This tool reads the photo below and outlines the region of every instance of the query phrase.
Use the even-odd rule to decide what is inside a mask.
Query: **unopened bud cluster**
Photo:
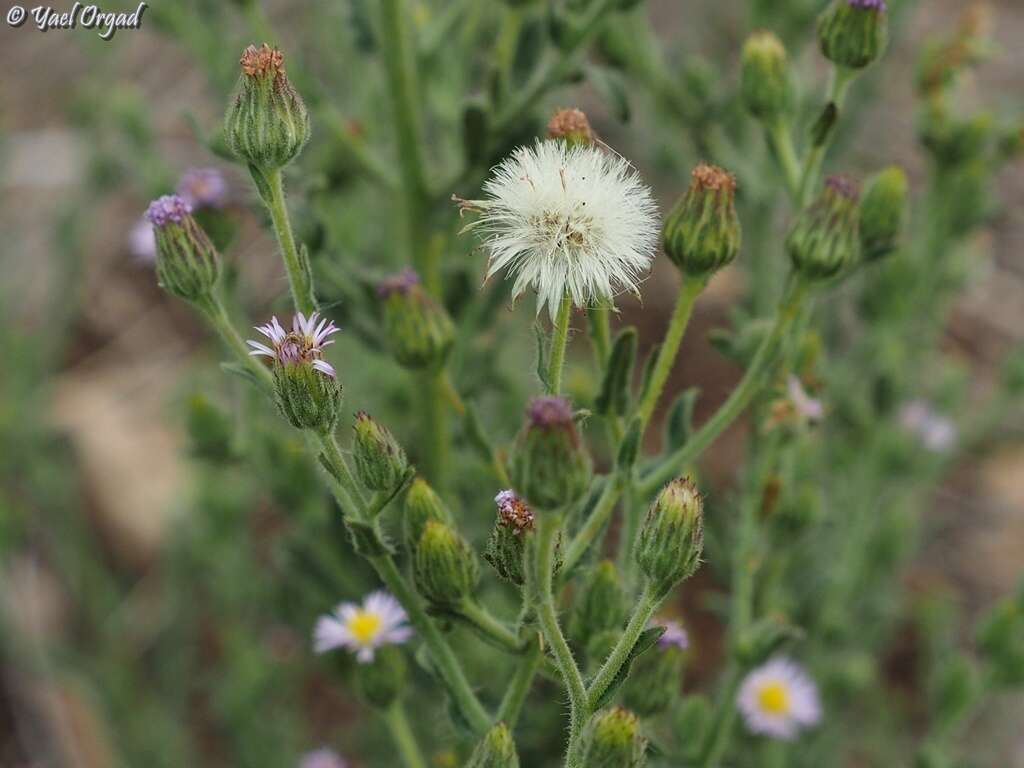
[[[571,406],[568,400],[554,396],[541,396],[533,399],[528,406],[526,422],[518,435],[512,457],[512,479],[515,487],[531,505],[544,509],[557,509],[578,500],[587,489],[591,475],[591,463],[576,426]]]
[[[430,296],[421,287],[418,275],[410,268],[385,279],[378,285],[378,295],[382,304],[385,337],[393,355],[401,365],[411,369],[437,368],[443,364],[454,341],[454,326],[446,311]]]

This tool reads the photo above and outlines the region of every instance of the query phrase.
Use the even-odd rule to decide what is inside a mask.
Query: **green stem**
[[[650,378],[646,391],[637,411],[641,426],[641,436],[646,429],[672,369],[696,300],[706,284],[706,278],[695,278],[684,275],[673,313]]]
[[[282,258],[288,275],[289,283],[296,310],[308,316],[316,310],[316,306],[310,266],[304,257],[297,249],[286,205],[281,169],[263,171],[270,199],[263,200],[270,214],[281,251]]]
[[[420,441],[425,448],[421,456],[425,477],[438,489],[444,489],[449,455],[449,427],[446,417],[445,371],[438,370],[427,373],[427,380],[420,390],[422,418]]]
[[[402,0],[380,0],[381,16],[380,34],[383,60],[386,68],[399,158],[409,252],[426,289],[436,297],[440,292],[440,273],[438,260],[431,257],[431,250],[426,233],[427,204],[428,200],[425,165],[422,150],[422,129],[419,101],[420,91],[414,56],[414,48],[408,25],[409,14]]]
[[[815,195],[821,173],[824,157],[836,132],[836,127],[832,126],[822,142],[813,146],[806,156],[801,176],[799,200],[802,206],[808,205]],[[837,66],[832,69],[828,91],[827,103],[834,104],[837,110],[842,109],[850,85],[858,72]]]
[[[222,340],[223,344],[237,357],[239,362],[252,372],[260,386],[269,393],[273,386],[273,377],[269,370],[256,359],[249,354],[249,350],[233,325],[222,302],[216,297],[211,295],[196,305]]]
[[[534,578],[537,618],[545,639],[551,650],[567,689],[570,702],[570,737],[567,752],[567,768],[574,765],[577,744],[587,713],[587,694],[581,674],[559,624],[552,591],[555,541],[561,522],[561,515],[546,513],[538,516],[539,521],[535,544],[536,548]]]
[[[800,205],[800,194],[802,171],[794,147],[789,127],[783,118],[778,118],[769,122],[765,126],[766,136],[782,174],[791,199],[796,205]]]
[[[477,736],[481,736],[491,727],[491,718],[474,693],[453,651],[423,607],[419,598],[403,577],[389,554],[369,556],[369,560],[388,589],[404,608],[413,627],[430,652],[431,658],[460,712]]]
[[[769,381],[775,351],[795,320],[807,295],[807,285],[795,274],[789,284],[772,327],[760,345],[740,382],[720,408],[708,420],[686,443],[666,458],[639,483],[638,488],[642,496],[647,496],[682,470],[704,451],[743,411],[757,392]]]
[[[382,713],[392,737],[397,747],[406,768],[427,768],[427,763],[423,756],[409,722],[403,705],[400,701],[396,701]]]
[[[518,636],[504,623],[494,616],[474,599],[467,599],[458,606],[459,614],[474,625],[484,634],[497,642],[512,652],[519,653],[523,651],[524,647]]]
[[[724,681],[716,708],[715,718],[708,732],[698,758],[695,762],[696,768],[713,768],[718,765],[727,747],[735,718],[735,698],[742,678],[743,670],[737,663],[731,661],[724,675]]]
[[[605,526],[612,513],[625,485],[625,479],[620,473],[616,472],[608,478],[602,493],[586,521],[573,538],[565,554],[562,567],[562,572],[568,574],[583,556]]]
[[[543,647],[541,635],[535,635],[529,642],[525,652],[518,662],[514,675],[507,688],[496,716],[497,722],[504,722],[510,730],[514,728],[531,687],[535,676],[543,658],[542,653]]]
[[[604,302],[587,310],[588,317],[596,362],[599,369],[603,371],[608,362],[611,350],[609,312],[608,306]]]
[[[570,297],[567,293],[562,299],[559,307],[552,334],[548,374],[548,393],[552,395],[558,395],[561,389],[563,369],[567,344],[572,302]]]
[[[591,682],[587,692],[588,712],[596,708],[597,704],[615,679],[628,658],[640,635],[644,631],[662,599],[647,585],[642,592],[637,605],[626,627],[617,643]]]
[[[334,469],[334,474],[347,494],[358,503],[360,515],[366,513],[366,499],[360,486],[348,465],[333,433],[316,434],[317,442],[327,462]]]

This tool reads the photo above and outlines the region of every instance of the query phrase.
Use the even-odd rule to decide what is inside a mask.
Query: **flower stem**
[[[266,392],[270,393],[273,386],[273,377],[266,367],[249,355],[249,351],[241,337],[234,327],[221,300],[215,296],[211,295],[196,305],[219,336],[224,344],[254,376],[258,383]]]
[[[567,344],[572,302],[570,297],[567,293],[561,301],[552,334],[548,374],[548,394],[555,395],[560,394],[565,356]]]
[[[588,711],[596,708],[597,704],[615,679],[628,658],[640,635],[647,626],[655,611],[662,601],[648,584],[642,592],[635,609],[623,633],[604,663],[592,680],[587,691]]]
[[[727,747],[735,718],[735,699],[742,677],[743,670],[737,662],[730,662],[724,674],[724,680],[717,704],[715,718],[706,736],[697,760],[694,764],[698,768],[713,768],[718,765]]]
[[[514,729],[523,705],[530,690],[534,678],[542,660],[543,641],[540,635],[534,635],[529,641],[524,654],[519,661],[512,679],[509,683],[496,716],[497,722],[504,722],[510,729]]]
[[[562,569],[563,573],[569,573],[580,560],[606,524],[620,496],[625,485],[624,477],[617,472],[608,477],[602,493],[586,521],[573,538],[565,554]]]
[[[292,296],[296,309],[307,316],[316,310],[316,304],[313,287],[311,268],[305,257],[297,249],[286,205],[281,169],[263,171],[269,193],[269,199],[263,200],[270,214],[281,251],[282,258],[287,272]]]
[[[406,768],[427,768],[427,763],[423,756],[410,725],[403,705],[400,701],[396,701],[383,712],[383,717],[394,740]]]
[[[420,442],[425,448],[421,456],[425,476],[439,490],[444,487],[449,451],[449,427],[446,417],[446,405],[447,399],[444,382],[445,374],[443,370],[426,373],[427,381],[420,389],[422,416]]]
[[[483,633],[512,652],[519,653],[523,651],[524,647],[518,636],[505,624],[474,599],[467,599],[458,606],[459,614],[474,625]]]
[[[450,694],[471,728],[478,736],[482,736],[490,727],[492,720],[474,693],[453,651],[423,607],[419,598],[405,580],[389,554],[369,556],[369,560],[388,589],[405,609],[411,623],[428,649],[439,675],[443,679]]]
[[[561,515],[547,513],[538,515],[538,528],[535,540],[535,560],[532,581],[538,621],[546,641],[551,649],[567,690],[570,702],[570,737],[567,751],[566,768],[575,768],[577,744],[587,713],[587,694],[581,674],[559,624],[552,591],[555,540],[561,524]]]
[[[800,194],[802,171],[796,155],[788,124],[783,118],[777,118],[765,124],[766,137],[781,171],[791,199],[796,205],[800,205]]]
[[[808,287],[799,276],[792,275],[771,329],[760,345],[740,382],[723,404],[685,444],[671,454],[641,480],[638,487],[643,496],[647,496],[682,470],[705,450],[743,411],[755,395],[769,380],[776,351],[797,317],[806,297]]]
[[[637,411],[641,426],[641,434],[645,431],[672,369],[694,305],[697,298],[706,285],[706,278],[696,278],[684,275],[671,320],[658,354],[647,389]]]
[[[823,142],[812,147],[806,156],[800,179],[800,188],[799,201],[802,206],[808,205],[813,198],[816,191],[825,155],[830,145],[835,132],[834,125],[829,131]],[[828,88],[827,103],[834,104],[837,110],[841,110],[849,87],[856,76],[858,71],[836,66],[832,71]]]

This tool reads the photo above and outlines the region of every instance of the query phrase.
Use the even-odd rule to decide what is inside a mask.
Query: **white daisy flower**
[[[375,650],[383,645],[404,643],[412,636],[413,630],[407,623],[407,615],[397,600],[388,592],[378,590],[367,595],[361,605],[347,602],[339,604],[332,613],[320,617],[315,626],[313,636],[315,653],[322,653],[341,647],[354,652],[359,663],[368,663],[373,660]]]
[[[502,270],[515,277],[512,293],[515,300],[530,286],[538,294],[538,314],[546,303],[553,319],[563,296],[568,294],[576,307],[583,307],[624,290],[636,292],[637,283],[650,267],[659,239],[659,213],[650,191],[626,159],[595,145],[568,146],[564,141],[547,140],[519,149],[497,166],[483,188],[488,199],[480,201],[459,201],[464,209],[480,210],[480,219],[469,227],[480,227],[489,257],[488,278]]]
[[[750,732],[788,741],[795,738],[800,730],[816,725],[821,720],[821,708],[816,685],[799,664],[785,657],[775,657],[752,671],[744,678],[737,696],[737,705]]]

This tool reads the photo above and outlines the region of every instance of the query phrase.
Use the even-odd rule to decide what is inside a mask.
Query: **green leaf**
[[[538,320],[533,326],[535,335],[537,354],[537,374],[540,381],[546,390],[549,388],[547,355],[548,355],[546,336],[542,325]]]
[[[235,375],[255,385],[259,386],[260,382],[257,379],[255,375],[249,367],[243,364],[232,362],[221,362],[220,367],[226,372]]]
[[[650,386],[651,377],[659,355],[661,344],[656,344],[651,349],[645,363],[640,391],[637,398],[639,402],[643,402]]]
[[[639,452],[642,435],[642,424],[639,417],[633,417],[620,444],[616,460],[617,469],[623,472],[629,472],[634,465]]]
[[[681,393],[675,400],[671,406],[665,421],[664,453],[671,453],[685,444],[689,439],[693,431],[692,419],[694,409],[700,390],[693,386]]]
[[[538,64],[542,60],[543,48],[547,40],[547,27],[541,18],[535,16],[526,20],[521,26],[516,43],[511,69],[511,82],[515,87],[526,83]]]
[[[595,411],[602,415],[617,415],[624,414],[629,410],[630,396],[629,389],[633,374],[638,342],[638,334],[635,327],[631,326],[622,330],[616,339],[609,357],[600,393],[595,401]]]
[[[642,632],[613,680],[597,702],[592,707],[595,711],[603,707],[610,702],[617,690],[627,679],[633,662],[641,655],[655,645],[667,629],[663,626],[657,626],[646,629]]]
[[[262,200],[268,204],[272,197],[272,193],[269,184],[261,170],[253,164],[248,164],[248,169],[255,185],[258,193]]]

